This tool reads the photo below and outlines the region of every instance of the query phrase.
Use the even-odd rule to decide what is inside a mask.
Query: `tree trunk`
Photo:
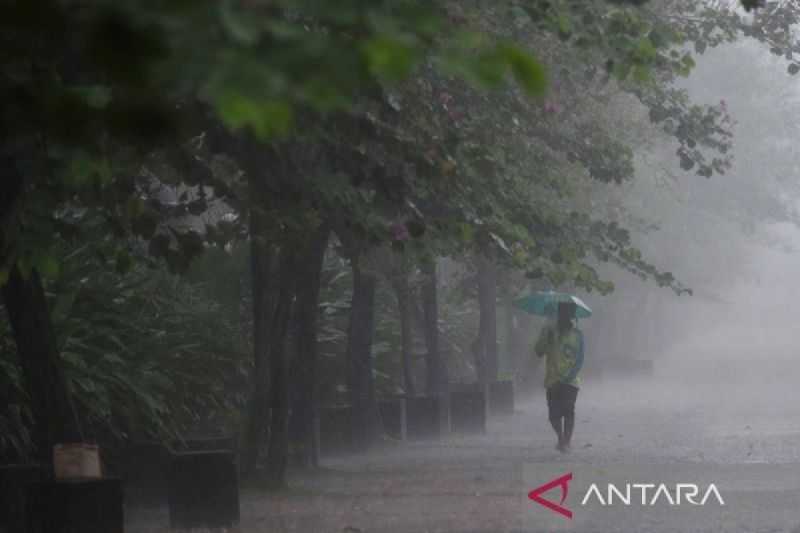
[[[34,268],[26,279],[15,265],[10,271],[8,281],[2,288],[2,294],[16,344],[19,361],[23,374],[35,422],[34,439],[38,461],[45,465],[52,464],[52,447],[58,443],[79,442],[83,440],[81,427],[72,400],[59,355],[56,336],[52,326],[50,314],[40,276]]]
[[[477,355],[478,382],[484,383],[497,380],[498,374],[497,331],[496,306],[497,288],[497,275],[496,266],[490,257],[480,254],[477,259],[478,269],[478,290],[480,314],[479,337]]]
[[[290,423],[290,430],[292,438],[298,449],[298,461],[303,466],[316,466],[317,451],[314,435],[314,418],[317,401],[317,382],[316,375],[318,352],[317,342],[318,334],[320,282],[325,254],[331,230],[327,226],[319,228],[311,238],[307,248],[297,266],[299,279],[298,283],[295,319],[297,324],[295,348],[295,355],[292,366],[292,407]]]
[[[251,236],[251,260],[253,320],[253,375],[243,447],[242,468],[244,473],[252,473],[256,468],[262,447],[266,439],[266,431],[269,418],[269,374],[267,342],[273,308],[271,299],[272,263],[272,250],[263,237],[264,223],[261,217],[251,212],[250,230]]]
[[[428,393],[443,392],[447,383],[447,370],[440,353],[439,344],[438,315],[438,293],[436,267],[436,260],[432,259],[423,262],[422,267],[424,278],[422,289],[422,301],[424,325],[424,331],[426,346],[426,364],[427,374],[426,387]]]
[[[405,394],[414,395],[415,389],[412,367],[412,358],[413,342],[411,324],[412,319],[411,314],[411,308],[409,282],[408,277],[407,258],[404,253],[401,258],[402,264],[399,275],[395,277],[393,284],[398,303],[398,310],[400,319],[401,341],[401,356],[403,372],[403,383]]]
[[[286,353],[286,341],[294,296],[295,286],[295,254],[289,245],[282,247],[280,254],[280,263],[278,279],[279,283],[277,302],[270,329],[269,350],[270,402],[271,409],[268,454],[266,459],[265,480],[268,489],[282,489],[286,487],[286,474],[289,440],[288,434],[289,400],[288,387],[289,377]]]
[[[349,387],[353,411],[353,443],[356,449],[365,449],[376,440],[381,433],[381,426],[374,385],[372,347],[374,331],[375,295],[377,281],[374,274],[363,271],[358,262],[358,257],[354,257],[352,261],[353,283],[353,292],[348,333]]]
[[[516,376],[518,368],[519,352],[515,337],[516,333],[515,320],[513,302],[513,297],[509,294],[505,299],[504,311],[505,335],[505,354],[506,368],[509,369],[512,375]]]

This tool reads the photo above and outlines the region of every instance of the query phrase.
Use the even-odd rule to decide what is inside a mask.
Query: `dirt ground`
[[[381,532],[492,532],[531,531],[525,517],[533,504],[526,497],[530,487],[522,472],[538,465],[563,464],[565,469],[591,465],[655,465],[666,473],[674,465],[741,465],[782,464],[800,468],[800,404],[796,400],[793,380],[763,388],[739,384],[723,386],[669,380],[654,383],[646,380],[587,383],[579,394],[577,424],[572,453],[566,456],[554,450],[554,438],[547,422],[543,394],[519,402],[515,414],[491,419],[486,435],[452,436],[442,441],[390,443],[366,455],[325,459],[323,468],[313,472],[291,472],[289,492],[278,495],[249,490],[242,493],[240,532],[364,533]],[[704,529],[710,531],[800,532],[800,499],[793,505],[794,493],[774,493],[768,485],[749,496],[751,504],[740,506],[741,521]],[[127,510],[128,533],[167,532],[167,510],[163,509]],[[621,531],[689,531],[688,527],[653,523],[644,528],[629,522],[613,529]]]

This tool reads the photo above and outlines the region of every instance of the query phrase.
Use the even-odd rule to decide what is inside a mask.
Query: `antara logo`
[[[698,506],[704,506],[710,500],[715,500],[721,506],[726,505],[716,485],[711,484],[703,490],[697,484],[689,483],[679,483],[672,487],[665,484],[643,483],[627,483],[621,487],[610,483],[606,485],[606,490],[602,491],[597,483],[592,483],[581,500],[581,506],[585,506],[594,500],[602,506],[608,506],[618,504],[625,506],[637,505],[646,506],[655,506],[660,502],[675,506],[686,504]],[[527,497],[544,507],[569,519],[573,517],[573,512],[564,505],[569,492],[569,483],[573,478],[573,474],[569,473],[552,480],[530,491]],[[561,497],[558,503],[543,497],[543,495],[556,487],[560,487]]]
[[[612,505],[618,500],[623,506],[629,506],[638,502],[642,506],[655,506],[660,500],[672,506],[681,505],[685,503],[702,506],[713,496],[719,505],[724,506],[725,504],[715,484],[710,484],[703,493],[702,498],[697,499],[701,492],[700,486],[693,484],[678,483],[673,487],[669,487],[665,484],[639,483],[632,484],[628,483],[624,485],[624,490],[620,490],[616,485],[608,484],[605,499],[597,484],[593,483],[587,491],[580,505],[585,505],[593,497],[603,506]],[[648,492],[652,488],[651,496],[648,498]],[[633,498],[638,491],[639,498]]]
[[[566,517],[570,520],[573,516],[572,511],[562,505],[568,496],[569,484],[573,477],[572,473],[568,473],[534,489],[528,494],[528,498],[551,510]],[[557,504],[549,500],[543,498],[542,495],[554,488],[561,486],[561,496],[560,503]]]

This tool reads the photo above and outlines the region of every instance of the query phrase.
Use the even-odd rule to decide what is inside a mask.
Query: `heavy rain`
[[[795,313],[800,297],[800,153],[793,143],[800,133],[800,0],[198,0],[191,2],[143,0],[10,0],[0,13],[0,533],[350,533],[651,532],[800,533],[800,354]]]

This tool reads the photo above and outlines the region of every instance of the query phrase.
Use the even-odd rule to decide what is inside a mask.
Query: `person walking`
[[[579,373],[583,365],[584,357],[584,341],[582,332],[576,327],[576,304],[569,302],[558,302],[557,324],[544,327],[534,347],[537,357],[545,357],[545,385],[549,420],[558,438],[556,448],[564,454],[570,450],[575,421],[575,406],[580,384]]]

